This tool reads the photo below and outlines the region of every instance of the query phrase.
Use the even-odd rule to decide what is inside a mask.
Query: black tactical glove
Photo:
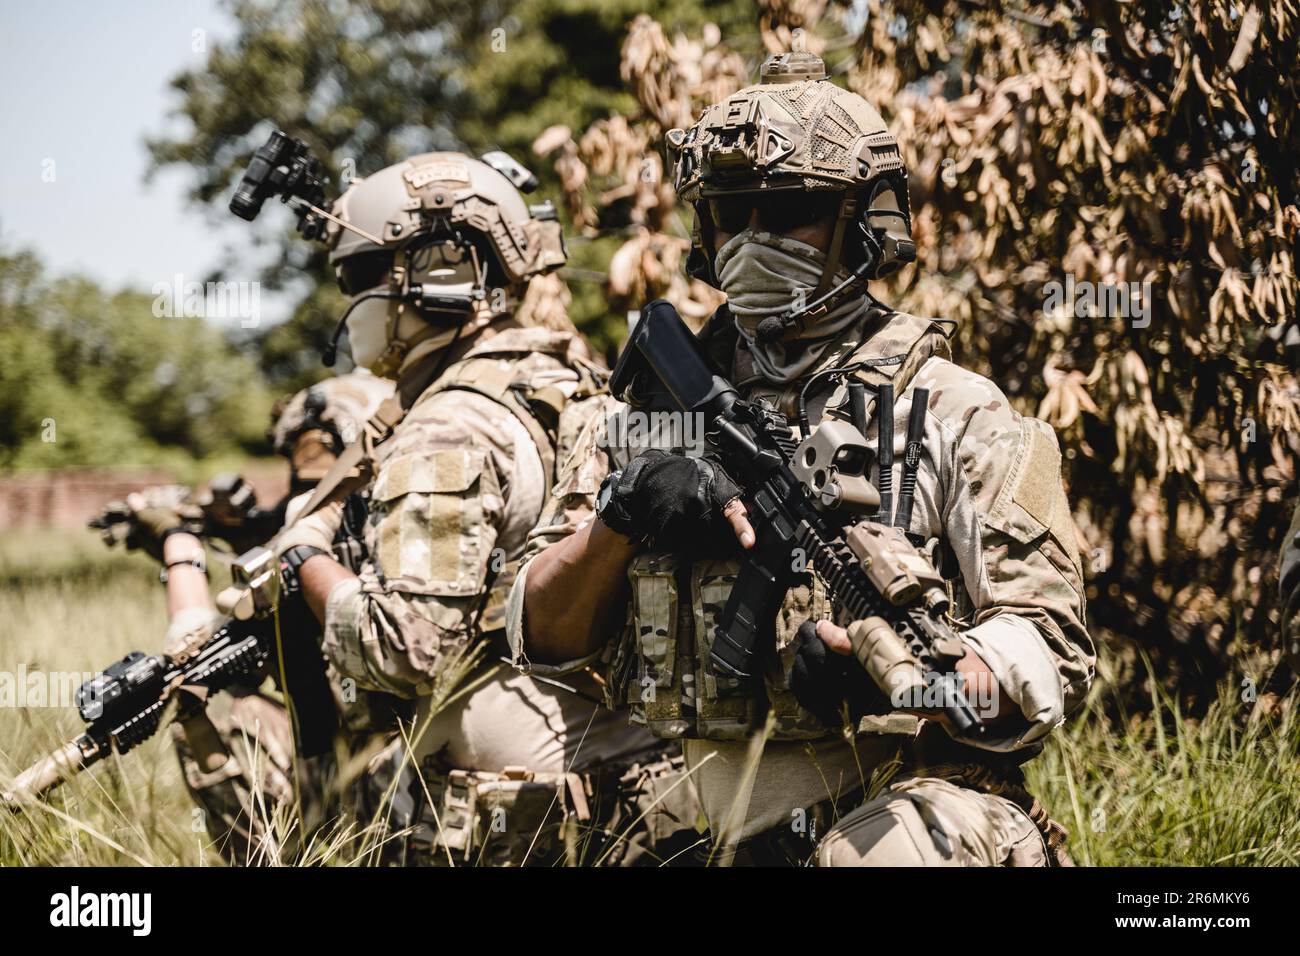
[[[671,454],[657,448],[640,453],[626,468],[609,475],[601,487],[597,502],[597,512],[606,526],[636,541],[644,541],[654,549],[672,552],[723,554],[736,550],[736,540],[730,524],[723,514],[725,506],[740,495],[740,489],[716,460]]]
[[[861,715],[881,711],[882,693],[854,656],[834,653],[816,633],[817,621],[809,619],[802,623],[795,637],[796,651],[790,678],[790,687],[800,705],[811,712],[830,728],[837,729],[843,725],[843,705],[847,702],[850,720],[855,722]]]

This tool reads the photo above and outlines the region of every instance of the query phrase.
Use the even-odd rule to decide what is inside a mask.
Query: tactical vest
[[[765,655],[762,680],[740,681],[716,671],[709,662],[714,629],[742,564],[737,560],[683,560],[672,554],[639,555],[628,568],[631,596],[624,638],[616,643],[609,672],[613,699],[627,705],[635,722],[644,724],[655,737],[741,740],[762,726],[770,712],[774,720],[772,740],[811,740],[829,735],[818,717],[799,705],[789,686],[794,657],[793,639],[804,619],[831,619],[833,610],[824,580],[812,573],[809,584],[789,589],[775,620],[775,653]],[[864,343],[857,337],[832,349],[815,371],[862,362],[870,363],[854,374],[872,386],[891,380],[899,394],[928,358],[948,355],[946,336],[934,320],[898,313],[879,316],[880,326]],[[749,388],[737,381],[747,398],[764,398],[792,418],[800,384],[777,386],[752,380]],[[829,394],[827,409],[835,407],[845,398],[842,386]],[[738,356],[731,370],[738,380],[744,377],[743,357]],[[879,713],[886,714],[890,708],[882,694]],[[882,721],[885,730],[895,725]]]
[[[472,392],[503,406],[526,430],[540,454],[548,492],[555,485],[557,465],[562,465],[586,419],[580,403],[603,390],[608,374],[591,362],[569,355],[570,336],[549,331],[536,342],[519,343],[517,334],[507,332],[486,341],[452,364],[421,394],[421,400],[440,392],[456,390]],[[478,617],[478,628],[487,633],[505,628],[504,606],[521,561],[518,554],[500,568],[489,567],[485,600]],[[571,395],[557,385],[534,382],[519,361],[539,352],[548,354],[578,375],[577,389]]]

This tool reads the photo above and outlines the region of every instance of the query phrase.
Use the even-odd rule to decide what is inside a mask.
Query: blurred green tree
[[[174,459],[177,450],[198,458],[234,451],[267,452],[266,433],[272,397],[254,360],[236,351],[220,328],[200,318],[156,316],[154,296],[132,292],[108,293],[87,278],[47,279],[34,254],[0,252],[0,374],[0,468],[144,464]]]

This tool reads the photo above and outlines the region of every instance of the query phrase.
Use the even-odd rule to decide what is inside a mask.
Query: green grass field
[[[7,534],[0,541],[0,672],[94,672],[132,650],[156,651],[161,645],[166,619],[165,591],[157,581],[156,565],[146,557],[106,549],[92,532]],[[203,850],[207,835],[192,832],[190,804],[168,734],[160,734],[119,760],[111,760],[61,788],[45,809],[0,814],[0,864],[47,865],[211,864],[217,856]],[[7,779],[44,753],[78,733],[83,725],[72,707],[0,708],[0,778]]]
[[[1219,701],[1201,722],[1183,719],[1163,700],[1154,701],[1154,713],[1134,717],[1121,727],[1108,727],[1097,715],[1107,689],[1098,687],[1090,711],[1071,720],[1030,768],[1031,789],[1071,832],[1071,853],[1080,865],[1294,865],[1300,862],[1300,728],[1293,699],[1263,704],[1239,699],[1235,688],[1225,688]],[[108,551],[88,533],[6,534],[0,541],[0,674],[95,671],[133,649],[152,651],[161,646],[166,599],[149,558]],[[108,761],[59,789],[49,802],[17,814],[0,811],[0,865],[214,865],[220,862],[195,818],[168,735],[161,733],[123,758]],[[0,784],[79,730],[80,722],[71,707],[19,707],[8,701],[0,710]]]

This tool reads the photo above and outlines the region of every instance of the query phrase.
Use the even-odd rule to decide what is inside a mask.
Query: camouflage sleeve
[[[1026,721],[1012,737],[982,742],[987,749],[1010,750],[1038,742],[1083,702],[1092,679],[1096,653],[1086,628],[1084,591],[1073,520],[1061,478],[1059,447],[1053,430],[1044,422],[1019,415],[993,382],[936,358],[923,368],[912,385],[931,388],[931,413],[939,420],[947,461],[941,464],[943,523],[974,605],[973,626],[962,637],[989,665],[1004,692],[1017,704]]]
[[[527,658],[524,643],[524,614],[523,599],[530,562],[537,554],[574,533],[594,518],[596,495],[605,476],[615,468],[607,441],[607,425],[610,413],[622,406],[609,395],[587,401],[583,413],[586,417],[570,454],[559,470],[555,486],[536,526],[529,535],[522,565],[510,592],[506,612],[507,637],[513,663],[523,672],[549,677],[573,672],[592,663],[602,651],[580,659],[552,664],[534,663]]]
[[[444,391],[416,404],[386,447],[372,489],[365,536],[368,556],[357,578],[339,583],[328,597],[323,647],[335,667],[362,687],[408,697],[433,693],[445,662],[466,646],[483,605],[489,565],[497,548],[506,561],[518,554],[542,504],[545,482],[539,453],[525,429],[507,409],[474,393]]]

